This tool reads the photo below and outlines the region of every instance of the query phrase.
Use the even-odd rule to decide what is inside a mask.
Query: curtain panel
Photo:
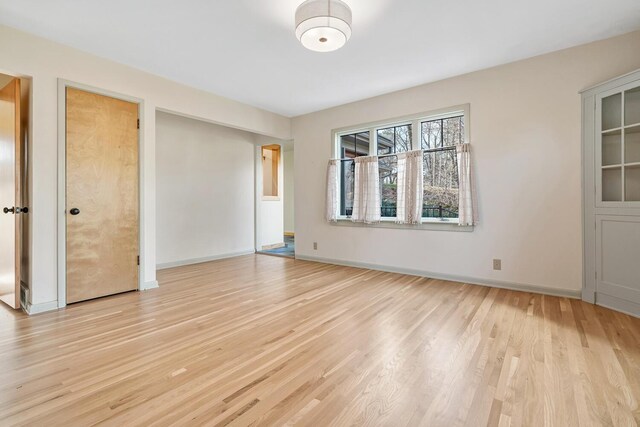
[[[416,150],[397,154],[397,211],[396,222],[402,224],[420,224],[422,219],[423,193],[423,154],[422,150]]]
[[[380,221],[381,217],[381,200],[379,178],[378,156],[366,156],[364,157],[357,157],[354,159],[355,167],[355,175],[354,196],[352,218],[352,222],[376,223]]]
[[[420,224],[422,220],[422,211],[424,198],[423,163],[423,150],[415,150],[397,154],[397,201],[396,222],[402,224]],[[381,202],[379,165],[377,156],[363,156],[354,159],[355,174],[353,208],[351,218],[352,222],[376,223],[381,221]],[[459,204],[458,221],[460,226],[469,226],[478,224],[478,213],[476,193],[472,164],[470,143],[456,145],[459,186]],[[340,165],[340,159],[329,160],[327,171],[326,211],[325,216],[327,221],[334,222],[338,220],[340,191],[338,169]]]
[[[470,144],[456,144],[457,161],[458,165],[459,189],[459,225],[464,226],[474,225],[478,223],[478,212],[475,185],[473,175],[471,156],[471,149]]]
[[[330,160],[328,164],[327,171],[326,210],[325,216],[327,221],[332,222],[336,222],[338,218],[339,200],[338,202],[339,194],[339,185],[338,172],[339,160]]]

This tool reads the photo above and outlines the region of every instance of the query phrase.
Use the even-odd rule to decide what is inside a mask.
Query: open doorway
[[[28,206],[28,168],[27,159],[29,131],[30,78],[0,74],[0,301],[14,309],[26,306],[28,294],[29,273],[28,264],[29,257]]]
[[[256,164],[257,190],[258,188],[256,218],[257,222],[256,251],[263,254],[295,258],[295,240],[293,216],[293,144],[287,141],[270,141],[257,147],[258,156]]]

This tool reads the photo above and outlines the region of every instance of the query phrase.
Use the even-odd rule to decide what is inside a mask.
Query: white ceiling
[[[293,23],[295,8],[303,0],[20,0],[0,0],[0,23],[29,32],[214,93],[288,116],[293,116],[588,42],[640,29],[640,0],[346,0],[353,10],[353,36],[344,48],[332,53],[316,53],[304,49],[294,36]]]

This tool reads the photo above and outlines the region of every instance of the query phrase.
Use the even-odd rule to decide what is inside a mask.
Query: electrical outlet
[[[493,269],[496,270],[501,270],[501,259],[493,259]]]
[[[313,249],[316,250],[317,250],[318,244],[317,246],[317,242],[313,242]]]

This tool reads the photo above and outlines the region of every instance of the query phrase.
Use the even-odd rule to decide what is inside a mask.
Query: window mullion
[[[411,141],[411,149],[413,150],[417,150],[421,149],[420,130],[420,120],[416,120],[411,123],[412,136]]]
[[[377,132],[376,128],[371,128],[370,130],[369,128],[370,139],[369,137],[370,142],[369,149],[370,154],[368,155],[373,156],[377,155]]]

